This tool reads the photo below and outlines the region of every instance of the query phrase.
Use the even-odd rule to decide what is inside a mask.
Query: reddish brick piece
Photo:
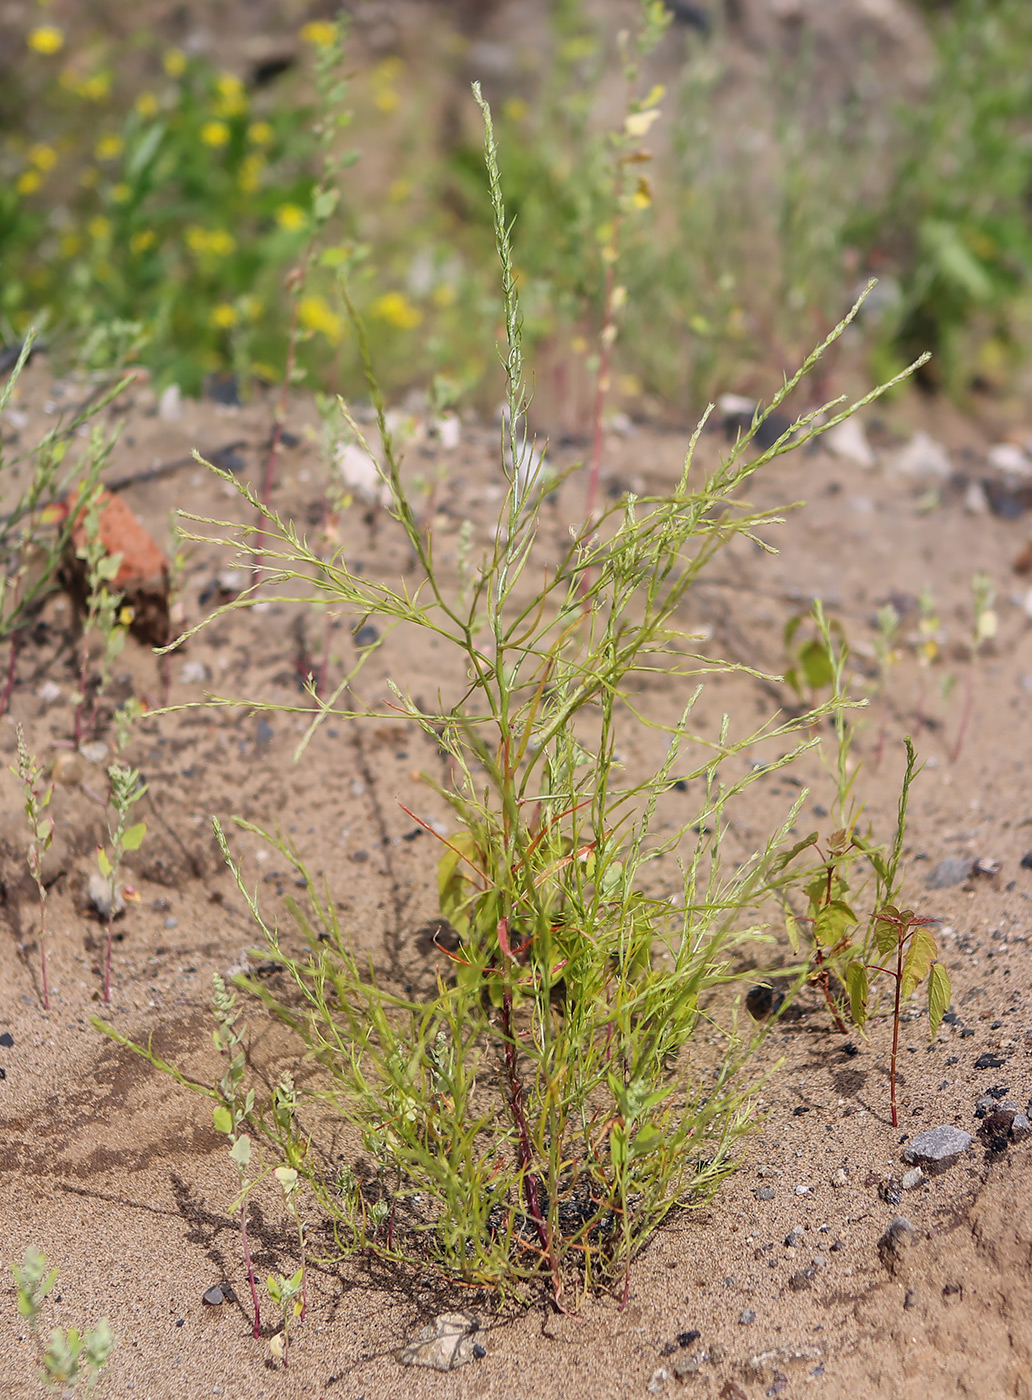
[[[141,642],[156,646],[165,645],[170,639],[171,631],[169,613],[169,564],[166,556],[120,496],[105,491],[101,494],[98,518],[98,534],[108,555],[121,554],[122,560],[112,586],[123,595],[135,614],[130,629]],[[66,584],[78,601],[82,602],[86,593],[85,565],[78,553],[86,544],[84,512],[80,513],[72,531],[63,571]]]

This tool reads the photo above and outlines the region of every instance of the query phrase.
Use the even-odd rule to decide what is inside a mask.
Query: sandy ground
[[[1024,583],[1011,566],[1028,539],[1027,516],[1007,520],[985,509],[984,480],[1005,485],[984,455],[996,432],[911,399],[867,415],[878,463],[870,469],[823,449],[794,452],[754,484],[757,504],[810,500],[769,535],[778,556],[735,543],[689,600],[685,620],[710,628],[712,651],[779,671],[783,622],[816,594],[844,624],[861,668],[871,670],[872,614],[883,600],[933,589],[943,630],[942,658],[922,688],[910,648],[860,727],[861,785],[877,835],[890,833],[907,732],[913,732],[927,766],[913,787],[907,897],[937,918],[957,1016],[929,1046],[925,1020],[904,1024],[900,1128],[888,1120],[888,1019],[879,1015],[850,1055],[811,993],[768,1040],[755,1071],[770,1071],[741,1169],[706,1208],[672,1219],[633,1267],[628,1307],[603,1296],[570,1317],[542,1308],[507,1316],[432,1279],[393,1278],[352,1263],[314,1270],[311,1315],[297,1331],[289,1372],[275,1369],[243,1303],[206,1307],[201,1294],[221,1282],[248,1296],[236,1229],[226,1214],[236,1181],[207,1106],[96,1034],[102,931],[84,896],[103,813],[90,793],[103,779],[89,764],[53,800],[58,834],[50,856],[52,1012],[42,1014],[19,790],[13,778],[0,787],[0,1068],[0,1215],[5,1260],[39,1244],[62,1272],[46,1325],[86,1325],[106,1314],[120,1340],[98,1393],[119,1400],[298,1398],[646,1396],[722,1397],[1028,1397],[1032,1392],[1032,1174],[1028,1142],[991,1155],[979,1139],[954,1167],[894,1199],[906,1139],[942,1123],[976,1132],[975,1103],[992,1088],[1024,1109],[1032,1089],[1032,986],[1027,775],[1032,654]],[[111,1020],[190,1072],[211,1075],[210,974],[238,969],[257,935],[210,836],[210,816],[239,814],[293,833],[316,871],[327,874],[345,924],[373,954],[414,947],[418,929],[436,914],[433,848],[398,804],[431,821],[448,815],[418,775],[440,761],[427,737],[398,723],[325,727],[303,765],[292,764],[297,717],[200,708],[141,721],[130,755],[149,779],[148,839],[129,865],[141,897],[118,924]],[[206,691],[295,702],[299,677],[322,646],[322,622],[275,604],[221,620],[171,659],[171,701],[199,701]],[[107,411],[123,428],[107,473],[113,477],[237,441],[242,474],[259,479],[272,405],[185,404],[177,421],[163,420],[145,384]],[[23,649],[0,747],[10,763],[17,720],[41,754],[67,753],[76,652],[70,601],[53,595]],[[438,481],[433,506],[445,568],[464,518],[485,531],[498,487],[495,429],[468,423],[453,453],[416,436],[405,460],[410,480]],[[672,487],[689,438],[689,425],[609,436],[605,472],[613,490]],[[302,523],[318,520],[325,476],[314,405],[292,402],[275,503]],[[487,1355],[450,1375],[400,1367],[396,1351],[438,1313],[461,1307],[478,1315]],[[124,491],[125,499],[164,544],[170,508],[238,514],[238,502],[199,466]],[[36,361],[27,372],[4,432],[9,453],[84,392]],[[11,1400],[42,1394],[9,1282],[0,1289],[0,1397]],[[389,674],[417,693],[441,680],[442,659],[424,644],[388,642],[362,672],[366,695],[381,695]],[[707,687],[699,715],[714,730],[725,708],[744,729],[789,700],[784,690],[737,675]],[[273,1192],[257,1193],[250,1229],[259,1273],[293,1271],[296,1244]],[[799,789],[774,773],[739,803],[733,836],[744,850],[774,827]],[[405,567],[402,551],[357,505],[343,519],[348,556],[387,573]],[[983,568],[998,590],[999,636],[971,668],[970,577]],[[901,472],[895,455],[923,427],[950,447],[953,480]],[[183,598],[190,618],[202,615],[227,558],[197,545],[187,559]],[[163,682],[155,657],[130,642],[113,693],[160,702]],[[273,911],[292,880],[251,837],[234,846]],[[930,891],[928,874],[948,855],[997,860],[1000,872]],[[286,1041],[251,1012],[251,1058],[271,1075],[289,1061]],[[817,761],[793,771],[812,788],[806,817],[824,831],[830,786]],[[679,710],[684,697],[660,678],[640,698],[653,716]],[[877,1244],[896,1215],[913,1223],[913,1244],[889,1256]],[[331,632],[331,675],[355,658],[349,626]],[[951,761],[969,673],[975,704],[961,754]],[[558,499],[556,525],[575,517],[581,484],[573,478]],[[713,434],[699,450],[712,463],[725,444]],[[944,703],[937,679],[949,671],[958,683]],[[874,766],[883,717],[888,738],[881,763]]]

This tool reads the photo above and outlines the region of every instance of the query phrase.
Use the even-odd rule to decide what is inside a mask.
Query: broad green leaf
[[[146,826],[145,822],[139,822],[128,828],[123,834],[122,843],[124,851],[135,851],[141,846],[146,834]]]
[[[845,974],[845,983],[849,999],[851,1016],[854,1023],[862,1029],[866,1022],[868,1010],[869,980],[866,966],[858,960],[852,960],[847,967]]]
[[[928,1000],[930,1030],[932,1037],[936,1035],[951,1001],[951,986],[949,976],[942,964],[934,961],[929,971]]]
[[[826,646],[822,641],[813,640],[806,643],[800,650],[798,660],[807,685],[813,692],[831,685],[834,680],[834,668]]]
[[[98,867],[102,876],[107,879],[111,877],[112,871],[112,866],[110,860],[104,847],[97,847],[97,859]]]
[[[213,1114],[214,1126],[215,1130],[227,1134],[231,1132],[233,1128],[233,1116],[229,1109],[223,1105],[215,1107]]]
[[[936,956],[936,945],[934,937],[925,929],[918,929],[912,934],[904,961],[902,985],[902,996],[905,1000],[925,978]]]
[[[900,940],[899,911],[893,906],[885,906],[875,921],[873,933],[875,944],[879,952],[883,954],[895,953]]]
[[[246,1134],[242,1134],[234,1143],[230,1151],[230,1155],[240,1168],[245,1168],[250,1162],[252,1154],[252,1145],[251,1138]]]
[[[840,941],[850,926],[856,924],[857,920],[853,911],[845,901],[835,899],[818,910],[814,922],[814,939],[820,947],[832,947]]]
[[[654,1152],[660,1147],[664,1139],[664,1135],[659,1128],[653,1125],[644,1125],[636,1135],[630,1147],[630,1160],[638,1159]]]

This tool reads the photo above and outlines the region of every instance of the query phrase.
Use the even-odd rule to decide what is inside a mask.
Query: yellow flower
[[[111,188],[110,196],[114,203],[125,203],[131,198],[131,187],[122,181]]]
[[[238,320],[238,314],[236,309],[232,304],[223,302],[217,305],[212,309],[210,317],[211,323],[216,329],[230,329],[236,325]]]
[[[373,302],[371,310],[373,316],[400,329],[413,329],[420,324],[423,318],[420,310],[411,304],[401,292],[390,292],[382,295]]]
[[[247,101],[242,81],[232,73],[219,74],[216,84],[217,99],[216,104],[216,111],[220,116],[231,117],[246,109]]]
[[[432,299],[436,307],[443,308],[453,305],[457,298],[456,288],[450,283],[441,283],[433,289]]]
[[[124,149],[124,141],[116,134],[110,133],[100,138],[97,143],[94,154],[98,160],[112,160],[121,155]]]
[[[164,70],[168,76],[176,78],[182,75],[187,67],[187,59],[181,50],[173,48],[165,53],[163,60]]]
[[[207,249],[208,234],[206,229],[197,225],[191,225],[185,231],[186,242],[191,251],[200,254],[204,253]]]
[[[274,138],[274,130],[270,123],[263,121],[258,121],[249,125],[247,133],[248,138],[254,145],[268,145]]]
[[[88,100],[100,102],[108,97],[111,87],[111,79],[108,73],[97,73],[83,80],[78,87],[79,94]]]
[[[40,188],[42,183],[42,178],[39,172],[35,170],[25,170],[18,178],[16,185],[17,192],[24,195],[32,194]]]
[[[61,236],[60,243],[60,251],[63,257],[68,258],[74,258],[81,250],[82,245],[81,240],[77,234],[69,232]]]
[[[39,54],[50,55],[59,51],[64,44],[64,35],[60,29],[52,25],[43,25],[32,30],[28,36],[29,47]]]
[[[523,98],[510,98],[504,105],[504,115],[513,122],[521,122],[525,120],[530,110],[529,105]]]
[[[337,25],[328,21],[312,21],[305,24],[300,31],[300,37],[302,41],[320,47],[328,47],[336,41],[337,35]]]
[[[227,256],[234,252],[237,243],[234,238],[226,229],[215,229],[209,234],[207,241],[208,250],[215,256]]]
[[[130,239],[130,248],[133,253],[143,253],[155,245],[157,240],[155,230],[147,229],[134,232]]]
[[[400,99],[396,90],[388,86],[377,91],[374,98],[374,104],[381,113],[388,114],[394,112],[400,104]]]
[[[111,224],[109,220],[103,216],[97,215],[88,222],[87,229],[92,239],[99,242],[104,240],[110,236],[111,230]]]
[[[201,138],[204,144],[216,148],[226,145],[230,137],[230,130],[227,124],[220,120],[212,120],[205,123],[201,129]]]
[[[159,110],[158,98],[153,92],[145,91],[136,98],[135,107],[139,115],[145,119],[153,118]]]
[[[343,334],[343,322],[341,316],[330,308],[323,297],[316,295],[310,295],[301,299],[298,305],[298,318],[301,325],[306,329],[320,333],[333,344],[339,343]]]
[[[29,149],[29,158],[31,162],[39,171],[46,172],[53,168],[57,160],[57,153],[52,147],[42,144],[37,144]]]
[[[303,228],[307,222],[307,215],[301,207],[295,204],[287,203],[279,207],[276,212],[276,220],[280,227],[286,231],[293,232]]]

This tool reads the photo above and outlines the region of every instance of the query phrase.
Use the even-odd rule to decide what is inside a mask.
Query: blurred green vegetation
[[[647,73],[637,105],[660,112],[628,179],[627,131],[608,132],[599,111],[615,78],[611,38],[596,28],[580,0],[561,0],[551,9],[550,61],[509,75],[494,103],[529,347],[548,365],[588,381],[596,365],[606,265],[618,259],[617,401],[650,393],[691,405],[795,360],[841,313],[869,274],[883,278],[853,347],[882,378],[927,348],[936,352],[925,382],[962,399],[977,388],[1005,391],[1032,356],[1032,6],[1025,0],[961,0],[925,13],[935,60],[918,96],[886,96],[863,53],[845,82],[824,82],[817,52],[773,55],[753,102],[735,93],[734,34],[669,28],[658,87]],[[10,344],[45,313],[51,342],[96,369],[132,358],[193,393],[214,370],[276,383],[283,375],[293,326],[299,372],[334,390],[357,388],[360,365],[334,282],[345,272],[390,392],[435,380],[445,397],[475,392],[495,367],[488,350],[498,328],[490,213],[476,128],[434,126],[441,87],[454,89],[465,58],[462,38],[446,31],[423,65],[395,57],[359,64],[333,24],[315,20],[300,30],[302,63],[268,82],[252,83],[201,58],[138,39],[118,50],[102,33],[74,41],[54,22],[32,29],[0,103],[0,332]]]

